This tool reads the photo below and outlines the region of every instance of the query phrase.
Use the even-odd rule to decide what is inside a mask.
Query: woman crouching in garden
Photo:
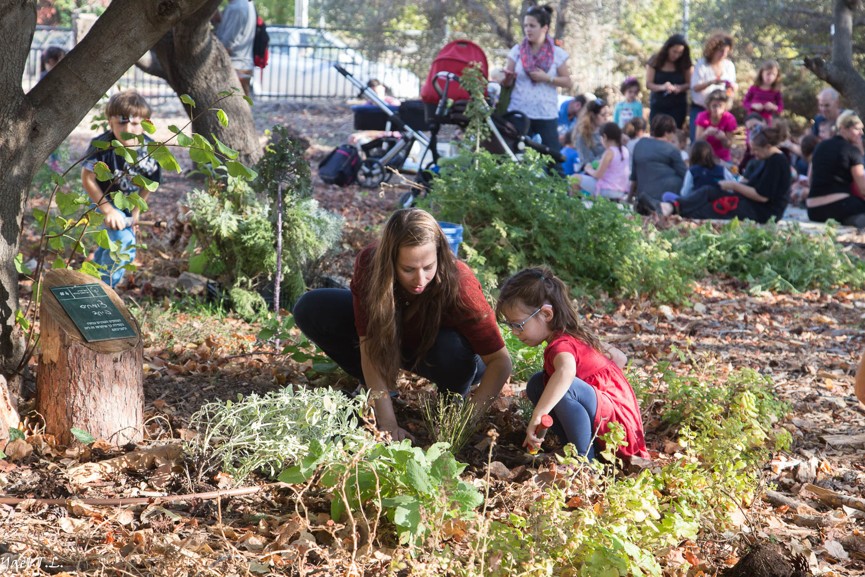
[[[420,209],[403,209],[394,213],[385,225],[380,241],[364,249],[357,256],[350,289],[316,289],[302,296],[293,310],[297,326],[345,371],[362,382],[371,391],[378,428],[398,440],[411,437],[397,422],[390,395],[401,368],[433,381],[440,391],[449,391],[466,396],[473,384],[480,383],[471,401],[483,409],[498,395],[511,372],[512,365],[493,311],[485,299],[479,282],[468,266],[455,257],[440,226],[430,214]]]

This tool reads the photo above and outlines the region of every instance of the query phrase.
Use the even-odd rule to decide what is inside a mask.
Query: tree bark
[[[67,445],[74,439],[70,429],[77,428],[119,446],[140,441],[143,437],[143,345],[140,335],[135,338],[103,341],[88,343],[50,290],[52,287],[87,284],[98,282],[129,324],[135,328],[135,321],[115,292],[107,285],[83,273],[60,269],[50,271],[45,275],[43,296],[40,311],[41,352],[37,376],[36,409],[45,420],[46,432],[54,436],[60,444]]]
[[[860,3],[855,0],[834,0],[833,7],[833,16],[834,34],[832,38],[832,48],[831,59],[827,62],[820,58],[805,58],[804,65],[819,78],[828,83],[844,96],[861,115],[865,101],[865,79],[853,66],[853,29],[855,12],[860,9]]]
[[[243,96],[243,92],[226,50],[212,31],[211,18],[222,0],[205,0],[203,6],[193,14],[179,23],[157,43],[152,52],[156,57],[156,65],[140,66],[146,71],[164,78],[178,95],[187,94],[196,102],[196,108],[186,107],[187,113],[192,120],[192,130],[209,138],[214,137],[240,153],[239,160],[248,165],[254,164],[261,156],[261,147],[258,141],[250,106]],[[206,113],[209,106],[216,106],[226,112],[230,123],[228,127],[221,125],[215,115]],[[234,94],[216,104],[222,92],[234,89]]]
[[[35,173],[48,156],[78,124],[100,98],[135,61],[178,22],[201,7],[207,0],[114,0],[89,33],[54,69],[27,94],[22,90],[21,80],[36,24],[37,0],[0,0],[0,105],[0,278],[0,373],[10,379],[17,370],[23,351],[22,341],[16,333],[15,316],[18,306],[18,277],[13,260],[17,254],[25,196]],[[1,385],[0,397],[9,392]],[[8,433],[0,430],[0,437]]]

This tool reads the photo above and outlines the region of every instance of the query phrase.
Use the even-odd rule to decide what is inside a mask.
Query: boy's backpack
[[[347,186],[355,181],[361,164],[361,159],[358,151],[356,147],[352,145],[344,144],[335,149],[319,163],[319,176],[326,184],[335,184],[341,186]]]
[[[254,66],[264,69],[267,66],[269,58],[269,36],[266,27],[265,21],[259,16],[257,17],[256,28],[253,43],[253,54]]]

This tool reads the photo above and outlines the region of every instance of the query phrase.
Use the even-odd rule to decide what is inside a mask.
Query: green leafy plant
[[[543,366],[543,347],[534,347],[525,344],[518,339],[511,330],[501,325],[500,326],[501,331],[504,338],[506,347],[511,358],[513,367],[511,377],[513,381],[526,382],[536,373],[542,370]]]
[[[831,290],[843,286],[856,288],[865,286],[865,262],[836,242],[837,228],[828,224],[823,235],[805,232],[796,222],[780,228],[775,222],[763,225],[735,220],[721,225],[708,222],[684,234],[674,229],[664,234],[680,253],[689,255],[696,274],[720,274],[744,281],[755,291],[793,292],[815,289]]]
[[[339,391],[321,388],[288,387],[262,396],[254,394],[231,401],[209,403],[201,407],[190,419],[190,427],[199,431],[199,436],[187,445],[186,450],[198,460],[203,473],[218,467],[240,481],[256,470],[272,479],[286,466],[298,462],[314,451],[323,462],[329,459],[343,460],[346,453],[370,441],[371,435],[360,427],[361,416],[365,414],[367,400],[364,394],[351,399]]]
[[[331,517],[336,520],[371,508],[385,514],[397,529],[400,542],[416,546],[422,544],[426,538],[437,533],[446,521],[465,518],[484,501],[476,487],[458,478],[467,465],[457,462],[446,443],[436,443],[425,451],[405,440],[399,443],[376,444],[359,453],[349,462],[327,464],[318,452],[320,445],[313,445],[308,456],[298,465],[285,470],[279,477],[280,482],[301,483],[310,479],[320,466],[322,470],[318,484],[333,491],[334,495],[331,501]]]
[[[622,209],[620,205],[600,199],[587,208],[580,200],[568,196],[567,180],[545,173],[546,161],[532,151],[527,151],[523,162],[515,163],[481,150],[476,154],[465,153],[442,162],[440,177],[434,180],[432,192],[423,202],[441,220],[463,223],[469,263],[476,268],[488,267],[499,279],[524,267],[541,263],[555,263],[555,271],[573,290],[633,296],[639,294],[670,301],[683,300],[690,291],[692,272],[669,242],[650,229],[643,230],[642,219]]]
[[[660,576],[664,573],[658,559],[669,547],[697,537],[701,531],[720,531],[729,528],[733,511],[754,498],[762,465],[770,450],[785,446],[790,437],[772,429],[787,408],[773,396],[771,382],[755,372],[742,370],[717,383],[717,374],[706,371],[685,375],[677,385],[675,373],[666,366],[662,375],[651,377],[670,390],[687,386],[707,390],[731,386],[726,393],[680,394],[679,399],[670,403],[669,410],[680,409],[683,402],[691,407],[684,416],[679,412],[681,452],[655,466],[627,476],[619,474],[614,448],[625,438],[623,430],[614,424],[604,439],[606,446],[603,453],[610,465],[588,464],[567,445],[554,481],[545,487],[542,497],[513,508],[508,516],[480,520],[475,532],[486,537],[476,542],[477,554],[468,561],[452,556],[449,560],[455,575],[559,575]],[[482,570],[472,559],[483,558]]]

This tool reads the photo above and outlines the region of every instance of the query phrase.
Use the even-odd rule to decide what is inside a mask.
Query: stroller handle
[[[448,91],[450,82],[454,82],[459,80],[459,76],[451,72],[441,71],[434,75],[435,80],[441,79],[445,80],[444,89],[440,88],[439,82],[435,81],[431,84],[440,97],[445,97]]]
[[[336,70],[341,74],[344,76],[349,77],[347,76],[352,76],[345,68],[338,64],[334,63],[333,65]]]

